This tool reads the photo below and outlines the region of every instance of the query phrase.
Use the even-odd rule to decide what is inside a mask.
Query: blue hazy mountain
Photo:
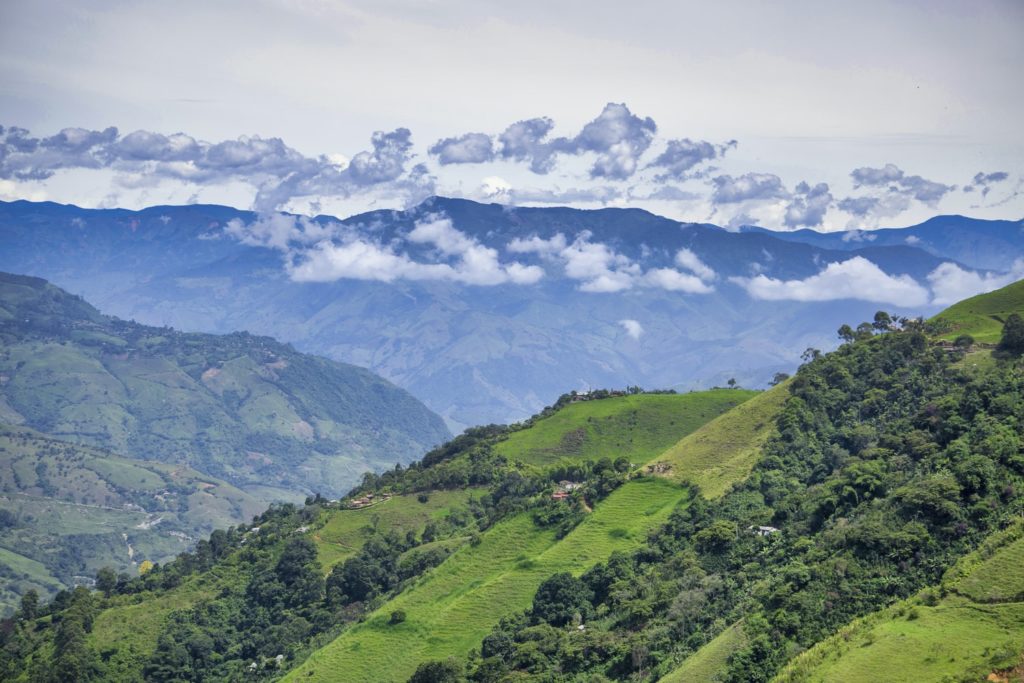
[[[886,228],[868,231],[855,230],[826,233],[805,229],[789,232],[780,232],[754,226],[745,226],[740,232],[766,234],[783,240],[803,243],[829,249],[848,251],[859,250],[867,246],[880,247],[903,246],[909,245],[939,256],[952,257],[975,268],[1007,270],[1024,251],[1024,221],[984,220],[955,215],[933,217],[919,225],[903,228]]]
[[[709,224],[684,224],[637,209],[517,208],[435,197],[408,211],[374,211],[341,220],[346,226],[360,226],[384,244],[407,233],[419,221],[443,213],[460,232],[502,251],[512,239],[564,235],[570,242],[581,234],[649,267],[671,266],[678,249],[689,248],[717,274],[711,294],[686,294],[651,288],[614,293],[588,293],[553,267],[538,284],[478,286],[438,281],[375,281],[295,282],[289,279],[280,252],[223,237],[223,226],[232,218],[251,223],[257,215],[221,206],[157,206],[140,211],[90,210],[48,203],[0,202],[0,269],[43,277],[97,305],[103,312],[143,323],[204,332],[248,331],[293,343],[299,349],[368,368],[412,392],[453,426],[523,419],[571,388],[635,385],[688,389],[722,384],[731,376],[746,386],[763,386],[775,372],[793,370],[804,347],[832,348],[837,326],[869,319],[880,308],[902,315],[930,315],[939,306],[896,306],[856,300],[817,302],[755,300],[729,278],[762,274],[775,279],[803,279],[818,273],[827,264],[862,255],[890,275],[908,275],[921,283],[941,263],[952,261],[976,269],[1021,255],[1020,224],[947,217],[860,243],[809,231],[782,234],[755,228],[734,233]],[[639,322],[644,333],[635,339],[619,322],[627,319]],[[427,254],[431,246],[409,244],[402,248],[414,258]],[[538,257],[517,254],[516,259],[544,265]],[[924,239],[936,224],[943,238]],[[314,220],[324,225],[338,220],[322,215]]]

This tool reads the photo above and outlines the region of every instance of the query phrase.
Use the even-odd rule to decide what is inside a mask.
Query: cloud
[[[956,187],[926,179],[918,175],[908,175],[895,164],[889,163],[880,168],[864,167],[855,169],[850,173],[855,189],[868,188],[877,190],[875,194],[867,197],[847,198],[839,203],[839,208],[856,216],[878,218],[896,215],[909,207],[910,200],[916,200],[934,208],[943,197],[956,189]]]
[[[307,157],[275,137],[246,136],[214,143],[199,141],[183,133],[169,135],[140,130],[121,136],[115,127],[98,130],[67,128],[50,137],[34,139],[25,128],[0,128],[0,179],[45,180],[65,169],[108,169],[123,174],[121,185],[139,186],[166,179],[201,185],[240,180],[257,188],[253,207],[261,211],[273,211],[296,197],[323,196],[345,197],[369,189],[385,189],[393,194],[405,194],[418,200],[433,190],[433,179],[423,166],[408,167],[413,157],[410,131],[402,127],[389,132],[377,131],[371,137],[371,149],[359,152],[348,162],[341,161],[337,155]]]
[[[702,294],[715,290],[703,280],[711,280],[717,277],[713,270],[705,264],[691,251],[684,249],[677,254],[677,263],[692,272],[687,274],[671,268],[654,268],[646,271],[636,262],[605,244],[591,241],[591,233],[583,231],[570,243],[561,232],[547,239],[535,235],[528,238],[519,238],[511,241],[506,248],[513,253],[534,253],[547,260],[560,263],[566,277],[580,282],[579,289],[586,292],[607,293],[625,291],[637,286],[662,289],[668,291]]]
[[[717,278],[715,271],[701,260],[693,251],[687,248],[682,248],[677,253],[675,257],[676,264],[698,276],[702,280],[711,281]]]
[[[623,319],[618,321],[628,336],[635,340],[639,340],[645,331],[641,324],[637,321],[632,319]]]
[[[644,274],[642,283],[648,286],[671,291],[699,294],[706,294],[715,290],[695,275],[680,272],[670,268],[656,268],[648,271]]]
[[[716,204],[728,204],[754,200],[764,200],[786,198],[790,196],[778,175],[763,173],[748,173],[738,177],[723,175],[713,178],[714,191],[712,195],[712,201]]]
[[[628,178],[636,172],[638,159],[649,147],[658,127],[650,117],[641,118],[633,114],[625,104],[608,103],[598,117],[585,125],[579,134],[568,144],[568,148],[576,153],[592,152],[598,155],[590,171],[591,178],[605,177],[619,180]]]
[[[828,210],[832,205],[834,199],[826,183],[819,183],[812,187],[806,182],[801,182],[796,186],[793,198],[786,208],[784,223],[787,227],[795,228],[804,227],[816,227],[821,225]]]
[[[343,279],[354,279],[390,282],[397,280],[443,280],[482,286],[505,284],[534,284],[544,277],[542,267],[514,262],[500,262],[497,250],[481,244],[475,239],[456,229],[449,218],[435,215],[417,222],[405,237],[407,244],[433,248],[430,260],[420,261],[399,250],[401,239],[385,245],[354,227],[332,222],[322,224],[307,217],[276,213],[261,216],[247,225],[238,219],[230,220],[223,230],[223,234],[247,245],[278,250],[285,255],[286,268],[292,280],[306,282],[328,282]]]
[[[781,280],[759,275],[750,278],[732,277],[731,281],[743,287],[752,298],[762,300],[827,301],[845,299],[857,299],[903,307],[926,305],[930,299],[928,290],[908,275],[891,276],[867,259],[858,256],[846,261],[830,263],[819,273],[802,280]]]
[[[688,179],[693,168],[706,162],[723,156],[727,151],[737,145],[737,141],[733,140],[721,145],[715,145],[706,141],[695,141],[688,138],[669,140],[665,150],[653,161],[649,164],[647,168],[662,168],[666,171],[654,178],[660,182],[672,179],[677,180]]]
[[[976,295],[999,289],[1024,277],[1024,258],[1015,260],[1009,273],[980,273],[963,269],[953,263],[943,263],[930,273],[927,277],[932,289],[934,304],[948,305]]]
[[[494,146],[490,136],[483,133],[468,133],[459,137],[451,137],[440,140],[428,149],[428,153],[437,157],[440,165],[475,163],[484,163],[494,160],[495,156]]]
[[[554,163],[553,154],[554,150],[550,144],[544,141],[554,126],[554,121],[546,117],[539,117],[512,123],[499,137],[502,158],[523,162],[528,161],[533,172],[540,174],[545,174],[552,170]]]
[[[980,172],[975,175],[972,180],[972,184],[968,185],[963,188],[963,192],[968,193],[973,192],[980,187],[981,197],[985,197],[991,190],[992,185],[1001,183],[1007,180],[1009,176],[1008,172],[998,171],[989,173]]]

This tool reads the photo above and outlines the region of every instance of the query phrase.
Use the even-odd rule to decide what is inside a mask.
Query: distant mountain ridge
[[[684,389],[721,385],[732,376],[745,386],[763,386],[776,371],[791,371],[799,361],[798,348],[832,348],[837,341],[829,331],[848,321],[868,319],[880,308],[912,316],[937,313],[938,304],[850,299],[811,301],[754,299],[740,283],[759,274],[780,282],[807,280],[830,264],[860,256],[893,278],[907,277],[926,286],[928,275],[947,262],[969,271],[994,262],[994,253],[1010,263],[1024,252],[1024,243],[1013,221],[978,221],[944,216],[942,225],[962,224],[962,235],[926,244],[854,242],[812,232],[778,233],[754,228],[734,233],[709,224],[684,224],[637,209],[523,208],[436,197],[406,211],[379,210],[342,219],[318,216],[312,225],[338,224],[385,245],[400,243],[399,252],[420,261],[437,256],[433,244],[402,241],[418,223],[443,215],[465,236],[509,259],[544,268],[547,275],[535,284],[480,286],[447,281],[423,280],[297,282],[289,278],[282,251],[240,242],[224,233],[229,220],[247,226],[260,218],[254,213],[216,206],[151,207],[142,211],[90,210],[44,203],[0,202],[0,267],[42,276],[90,300],[105,312],[150,324],[217,333],[245,330],[291,342],[299,349],[368,368],[414,393],[458,431],[467,425],[520,420],[540,409],[568,389],[633,384]],[[542,255],[504,252],[513,240],[551,239],[560,234],[570,243],[582,238],[646,269],[675,268],[676,251],[687,248],[712,272],[704,294],[691,294],[652,287],[609,293],[587,292]]]

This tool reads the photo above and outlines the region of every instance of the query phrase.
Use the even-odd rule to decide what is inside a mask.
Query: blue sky
[[[1015,1],[846,3],[798,2],[449,2],[269,0],[238,2],[38,2],[4,2],[0,22],[0,198],[50,199],[90,206],[126,206],[203,201],[258,208],[346,214],[371,208],[407,206],[432,193],[528,205],[639,206],[682,220],[828,230],[910,224],[941,212],[1003,219],[1024,217],[1024,131],[1019,124],[1024,98],[1019,82],[1024,62],[1024,4]]]

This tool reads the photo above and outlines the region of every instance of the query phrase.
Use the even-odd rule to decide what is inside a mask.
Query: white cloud
[[[763,300],[827,301],[843,299],[858,299],[904,307],[925,305],[929,300],[929,291],[908,275],[890,276],[866,258],[858,256],[843,262],[830,263],[819,273],[802,280],[780,280],[761,275],[750,278],[732,277],[731,281],[743,287],[752,298]]]
[[[668,268],[658,268],[647,271],[642,281],[645,285],[672,291],[700,294],[713,292],[714,288],[708,285],[695,275],[687,274]]]
[[[542,256],[556,254],[560,253],[566,248],[567,244],[565,236],[561,233],[556,233],[552,238],[544,239],[534,235],[527,239],[521,238],[515,238],[507,246],[508,251],[515,253],[535,253]]]
[[[687,248],[682,248],[677,253],[675,258],[676,264],[698,276],[701,280],[710,281],[717,278],[715,271],[706,264],[691,250]]]
[[[1009,273],[1001,274],[990,273],[986,274],[965,270],[953,263],[943,263],[927,276],[933,292],[933,303],[946,305],[1003,287],[1024,277],[1024,258],[1015,261]]]
[[[618,321],[625,331],[627,335],[638,341],[645,331],[641,324],[637,320],[631,319],[623,319]]]
[[[331,237],[337,230],[339,224],[331,223],[322,225],[309,218],[280,213],[259,215],[256,221],[246,224],[239,218],[230,219],[224,229],[224,233],[245,245],[270,248],[285,252],[297,245],[311,245]]]

